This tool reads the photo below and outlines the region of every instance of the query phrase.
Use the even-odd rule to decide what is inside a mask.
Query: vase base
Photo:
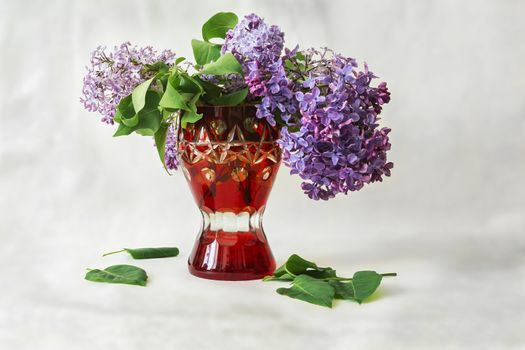
[[[236,281],[260,279],[273,273],[275,269],[275,261],[272,254],[263,232],[241,232],[235,233],[219,231],[207,231],[202,234],[197,241],[188,262],[190,273],[195,276],[206,279]]]
[[[271,275],[275,269],[275,268],[267,272],[262,274],[242,273],[221,272],[205,271],[197,270],[193,268],[189,264],[189,271],[192,275],[200,278],[213,280],[232,281],[240,281],[259,280],[266,276]]]

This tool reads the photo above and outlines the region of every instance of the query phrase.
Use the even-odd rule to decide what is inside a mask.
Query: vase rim
[[[254,108],[258,105],[255,103],[251,104],[245,103],[247,104],[244,103],[237,105],[198,105],[197,108],[231,108],[250,107],[254,107]]]

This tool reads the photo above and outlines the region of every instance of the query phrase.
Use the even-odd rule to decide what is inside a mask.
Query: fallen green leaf
[[[157,258],[174,257],[179,254],[179,249],[175,247],[159,247],[157,248],[139,248],[133,249],[129,248],[125,248],[121,250],[104,254],[104,256],[125,252],[129,253],[134,259],[148,259]]]
[[[277,293],[314,304],[331,308],[335,292],[333,287],[326,281],[316,279],[306,275],[300,275],[295,278],[290,288],[281,288],[277,289]]]
[[[389,276],[396,276],[396,273],[389,273],[379,274],[374,271],[362,271],[356,272],[352,278],[338,277],[336,274],[336,270],[330,267],[322,267],[293,253],[284,264],[277,269],[272,275],[264,277],[262,281],[292,282],[291,288],[281,288],[277,289],[277,293],[319,305],[331,307],[332,299],[337,299],[352,300],[360,303],[367,298],[371,296],[381,283],[382,277]],[[330,303],[327,302],[329,294],[331,296]]]
[[[354,297],[357,302],[360,303],[365,299],[374,293],[374,292],[379,286],[381,282],[383,276],[374,271],[359,271],[354,274],[352,279],[352,283],[354,291]]]
[[[338,299],[351,300],[355,300],[354,297],[354,291],[353,286],[351,281],[345,282],[335,280],[331,280],[330,279],[329,284],[334,288],[335,292],[334,298]]]
[[[85,279],[90,281],[97,282],[124,284],[146,286],[148,277],[145,271],[138,267],[130,265],[113,265],[103,270],[95,269],[89,270],[86,274]]]

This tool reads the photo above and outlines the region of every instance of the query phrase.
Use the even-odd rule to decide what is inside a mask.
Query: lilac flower
[[[297,102],[293,98],[292,88],[293,83],[287,78],[283,65],[281,54],[284,44],[284,35],[276,25],[268,26],[258,15],[252,14],[247,16],[234,28],[227,33],[221,52],[231,52],[239,61],[243,67],[245,75],[245,81],[250,90],[250,94],[255,97],[262,97],[261,103],[257,105],[257,117],[266,119],[272,125],[276,125],[276,116],[287,122],[297,110]]]
[[[317,107],[317,104],[325,101],[325,97],[320,95],[320,89],[316,87],[312,87],[310,92],[304,93],[299,91],[294,94],[296,99],[299,103],[299,107],[301,111],[314,112]],[[312,85],[309,81],[307,86]]]
[[[239,61],[243,67],[246,73],[248,73],[247,65],[251,62],[257,61],[263,67],[270,63],[279,59],[284,45],[284,33],[275,25],[269,26],[258,16],[254,14],[248,15],[226,34],[225,42],[222,47],[222,53],[231,52]]]
[[[81,101],[87,110],[95,112],[99,112],[103,116],[102,121],[109,124],[113,124],[113,118],[118,104],[122,98],[130,94],[135,87],[150,77],[148,72],[144,71],[145,65],[152,64],[159,61],[162,61],[168,64],[173,64],[175,54],[169,50],[165,50],[158,54],[151,46],[140,48],[133,46],[129,42],[125,42],[118,47],[116,46],[113,52],[105,53],[105,47],[99,47],[91,53],[91,66],[87,68],[87,73],[84,79]]]
[[[177,150],[178,152],[178,139],[177,134],[178,130],[175,124],[171,124],[168,129],[166,140],[165,149],[165,161],[166,167],[170,170],[177,170],[179,164],[178,155]]]
[[[294,83],[287,78],[285,70],[280,59],[269,68],[271,74],[269,79],[261,82],[263,94],[262,102],[257,107],[257,118],[264,118],[272,125],[276,125],[275,117],[278,116],[284,123],[288,123],[293,116],[298,110],[298,101],[293,98]]]
[[[291,174],[298,174],[304,181],[301,187],[310,198],[327,200],[338,194],[361,189],[365,184],[383,180],[382,176],[389,176],[394,164],[387,162],[386,153],[390,148],[388,136],[390,129],[386,128],[378,129],[378,116],[384,103],[388,103],[391,98],[385,82],[376,87],[369,86],[374,77],[365,64],[365,72],[356,71],[357,64],[354,59],[344,57],[325,49],[320,51],[310,50],[305,53],[310,66],[309,74],[301,86],[295,85],[293,97],[298,103],[300,118],[294,126],[298,131],[291,132],[287,126],[282,128],[280,141],[283,151],[283,160],[291,169]]]

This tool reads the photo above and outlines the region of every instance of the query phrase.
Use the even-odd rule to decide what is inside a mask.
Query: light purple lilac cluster
[[[389,176],[393,163],[387,161],[386,153],[391,147],[388,136],[390,129],[386,128],[379,129],[378,123],[382,105],[389,102],[390,94],[384,82],[375,87],[369,85],[375,77],[365,64],[364,71],[358,71],[356,61],[334,53],[328,49],[316,50],[311,49],[303,53],[306,58],[300,62],[305,63],[308,73],[300,89],[294,93],[294,98],[298,101],[301,118],[297,124],[298,131],[290,131],[287,127],[283,127],[280,140],[283,150],[283,160],[291,169],[291,174],[297,174],[303,179],[302,188],[310,198],[327,200],[338,194],[361,189],[364,184],[382,180],[383,175]]]
[[[107,53],[105,47],[99,47],[93,51],[90,60],[91,66],[87,68],[87,73],[84,77],[81,101],[87,110],[101,113],[103,117],[102,121],[109,124],[114,124],[113,119],[118,104],[122,98],[130,94],[134,88],[144,81],[150,78],[149,74],[144,70],[145,65],[152,64],[159,61],[163,61],[169,65],[173,64],[176,55],[168,49],[158,53],[150,46],[140,48],[136,46],[132,46],[130,42],[126,42],[118,46],[116,46],[112,52]]]
[[[161,61],[170,66],[174,64],[175,54],[168,49],[158,53],[150,46],[140,48],[132,45],[128,41],[114,48],[113,52],[107,52],[105,47],[99,47],[91,53],[91,66],[87,68],[88,72],[84,78],[81,101],[87,110],[98,112],[103,116],[102,121],[109,124],[114,124],[113,118],[120,100],[131,93],[135,87],[151,77],[151,73],[144,69],[146,65],[152,64]],[[179,162],[176,157],[177,144],[175,130],[170,126],[165,149],[167,169],[176,170]]]

